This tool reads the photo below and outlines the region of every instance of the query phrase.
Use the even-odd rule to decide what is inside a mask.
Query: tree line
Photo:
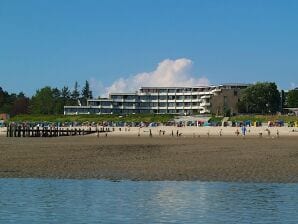
[[[277,85],[273,82],[258,82],[257,84],[251,85],[244,89],[241,92],[238,104],[238,108],[240,113],[261,114],[274,114],[278,112],[282,112],[284,108],[288,107],[291,108],[298,108],[298,88],[293,89],[286,92],[282,90],[281,92],[278,90]]]
[[[87,105],[87,100],[93,98],[89,83],[87,80],[80,91],[78,82],[75,82],[74,87],[72,90],[69,87],[65,86],[61,89],[55,88],[48,86],[38,89],[32,97],[27,97],[22,91],[18,94],[13,93],[9,94],[8,92],[4,90],[0,87],[0,113],[5,113],[9,114],[13,116],[21,114],[63,114],[63,107],[70,105]]]
[[[18,94],[13,93],[9,94],[0,87],[0,113],[7,113],[13,116],[20,114],[63,114],[64,106],[77,105],[87,105],[87,100],[93,98],[89,83],[87,80],[81,90],[79,88],[78,82],[75,82],[73,89],[65,86],[61,89],[55,88],[48,86],[38,89],[32,97],[27,97],[22,91]],[[274,114],[278,112],[282,112],[282,109],[286,107],[291,107],[298,108],[298,87],[287,92],[278,90],[277,85],[273,82],[259,82],[248,87],[242,90],[239,97],[238,108],[240,113],[261,114]]]

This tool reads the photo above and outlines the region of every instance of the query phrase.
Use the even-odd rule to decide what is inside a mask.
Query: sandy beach
[[[116,136],[108,135],[108,137],[101,135],[99,137],[95,136],[62,137],[52,138],[12,138],[0,137],[0,177],[67,178],[90,179],[88,178],[119,180],[187,180],[220,181],[265,182],[298,182],[298,138],[294,136],[282,136],[278,138],[273,136],[260,138],[251,136],[244,137],[195,136],[174,137],[166,136],[141,137],[129,136]]]

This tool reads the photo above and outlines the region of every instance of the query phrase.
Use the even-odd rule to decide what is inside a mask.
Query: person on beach
[[[244,124],[241,129],[242,131],[242,135],[245,136],[246,134],[247,129],[246,128]]]
[[[271,134],[270,130],[267,128],[266,131],[267,131],[267,135],[270,136]]]
[[[239,136],[240,133],[238,129],[235,131],[236,136]]]

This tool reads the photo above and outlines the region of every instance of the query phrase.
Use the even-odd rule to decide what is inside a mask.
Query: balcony
[[[100,106],[99,107],[99,108],[108,109],[113,108],[113,106],[111,105],[102,105]]]
[[[111,100],[113,100],[113,102],[123,102],[125,100],[122,98],[115,98]]]
[[[200,97],[202,98],[200,99],[210,99],[212,97],[209,95],[205,95]]]
[[[162,95],[165,96],[169,94],[166,92],[161,92],[157,95]]]
[[[136,102],[138,100],[134,99],[124,99],[123,103],[124,102]]]
[[[123,106],[122,110],[123,109],[136,109],[136,107],[134,106]]]
[[[199,104],[201,105],[199,106],[206,107],[212,105],[208,102],[203,102]]]

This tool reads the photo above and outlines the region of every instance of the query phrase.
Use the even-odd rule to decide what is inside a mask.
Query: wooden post
[[[10,125],[10,137],[13,137],[13,127],[14,126]]]
[[[26,137],[26,133],[25,126],[23,123],[22,130],[22,137]]]
[[[17,127],[17,131],[18,133],[17,132],[18,137],[21,137],[21,126],[19,124]]]

